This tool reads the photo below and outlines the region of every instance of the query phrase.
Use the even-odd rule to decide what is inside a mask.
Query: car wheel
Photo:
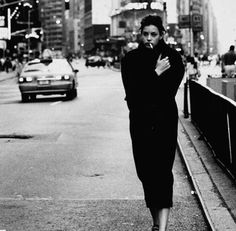
[[[75,88],[71,91],[73,91],[73,98],[76,98],[77,96],[77,89]]]
[[[66,93],[66,98],[69,100],[71,100],[75,98],[76,96],[77,98],[77,89],[75,88]]]
[[[26,102],[29,101],[29,95],[24,93],[21,93],[21,96],[22,102]]]
[[[36,100],[36,94],[32,94],[31,93],[30,98],[32,101]]]

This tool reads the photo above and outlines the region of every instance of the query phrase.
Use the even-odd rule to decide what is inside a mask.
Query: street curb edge
[[[177,144],[177,147],[183,160],[189,174],[195,191],[203,210],[205,216],[210,227],[212,231],[221,230],[236,230],[236,225],[223,199],[218,190],[211,177],[194,144],[185,126],[187,126],[183,120],[183,118],[179,118],[179,130],[178,132],[179,136]]]

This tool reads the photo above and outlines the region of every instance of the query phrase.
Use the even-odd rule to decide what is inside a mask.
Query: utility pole
[[[193,45],[194,47],[193,41],[193,37],[192,22],[192,0],[189,0],[189,52],[190,56],[193,56]]]

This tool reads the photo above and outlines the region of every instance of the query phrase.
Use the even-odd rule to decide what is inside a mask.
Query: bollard
[[[188,79],[186,79],[186,82],[184,84],[184,111],[183,109],[184,114],[184,118],[189,118],[188,102]]]

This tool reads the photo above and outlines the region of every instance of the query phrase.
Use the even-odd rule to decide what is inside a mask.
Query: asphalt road
[[[62,97],[38,97],[36,102],[22,103],[15,79],[11,79],[0,83],[0,199],[0,230],[13,231],[58,230],[90,230],[98,231],[103,230],[150,230],[151,220],[149,213],[144,204],[142,188],[136,176],[132,155],[128,127],[128,112],[124,100],[124,93],[121,82],[120,73],[108,69],[86,68],[79,62],[79,77],[78,98],[68,102]],[[174,168],[175,181],[174,190],[174,205],[170,218],[169,230],[182,231],[196,230],[201,231],[209,230],[181,160],[177,152]]]

